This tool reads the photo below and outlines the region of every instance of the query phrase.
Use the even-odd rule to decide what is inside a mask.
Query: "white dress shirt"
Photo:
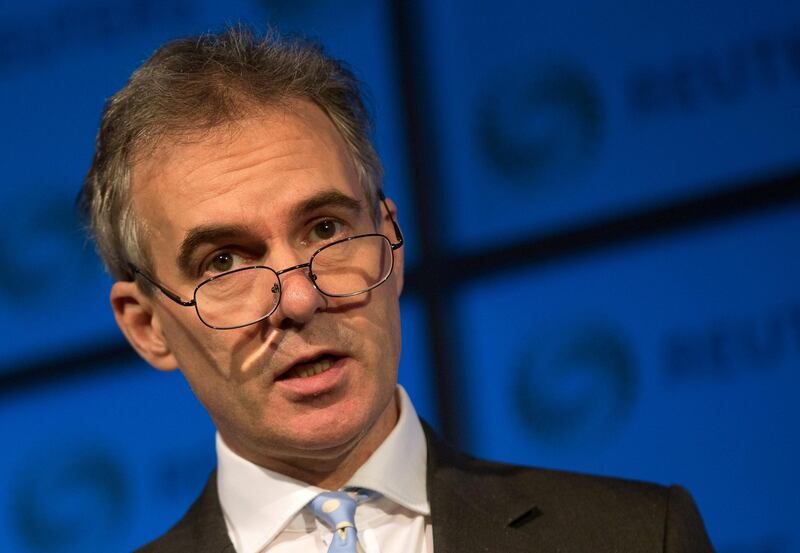
[[[360,543],[367,553],[433,553],[433,541],[426,485],[426,459],[427,449],[423,430],[411,401],[403,388],[397,386],[400,413],[397,424],[381,445],[345,485],[372,489],[383,496],[358,506],[355,519]],[[216,443],[218,462],[218,492],[229,535],[237,553],[291,553],[326,552],[333,534],[306,506],[322,489],[253,464],[234,453],[217,434]]]

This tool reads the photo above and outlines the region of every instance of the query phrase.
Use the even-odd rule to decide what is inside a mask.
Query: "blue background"
[[[191,503],[214,463],[213,426],[179,374],[161,374],[135,359],[113,322],[107,298],[110,284],[81,229],[72,205],[89,164],[102,105],[157,46],[169,38],[213,30],[238,20],[317,38],[367,83],[377,123],[375,142],[386,167],[386,193],[397,201],[407,244],[409,287],[403,302],[403,349],[400,376],[421,414],[469,452],[499,460],[687,485],[701,508],[715,547],[726,553],[800,553],[800,428],[796,391],[800,386],[800,201],[771,200],[762,190],[782,178],[783,190],[800,190],[800,6],[795,2],[674,1],[655,6],[622,1],[492,2],[440,0],[414,3],[355,0],[257,1],[124,0],[4,2],[0,14],[0,165],[3,169],[0,227],[0,422],[6,453],[0,457],[0,552],[126,552],[164,531]],[[618,221],[629,221],[614,237],[575,248],[575,230],[599,234]],[[433,157],[423,198],[413,180],[422,153]],[[430,272],[451,263],[467,269],[451,272],[434,289]],[[431,327],[447,322],[447,343],[433,343]],[[657,212],[671,223],[647,231],[648,214]],[[409,106],[426,114],[422,129],[408,115]],[[498,253],[511,244],[517,258],[498,263]],[[438,265],[430,265],[426,244],[437,244]],[[437,319],[429,317],[436,305],[447,310]],[[735,206],[719,207],[736,191]]]

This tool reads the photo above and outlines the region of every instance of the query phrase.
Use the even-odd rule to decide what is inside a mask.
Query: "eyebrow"
[[[196,252],[201,246],[241,237],[252,233],[246,226],[236,224],[232,225],[202,225],[189,230],[180,245],[177,260],[178,267],[185,276],[192,277],[192,259]],[[353,213],[358,213],[363,209],[362,202],[337,191],[325,191],[311,197],[292,208],[290,214],[291,220],[303,218],[322,208],[331,207],[342,208]]]
[[[196,227],[190,230],[186,235],[179,248],[179,254],[177,259],[177,263],[180,270],[185,276],[190,277],[194,276],[192,270],[192,259],[196,251],[203,245],[243,236],[249,232],[243,225],[210,225]]]
[[[308,215],[321,208],[328,207],[332,207],[343,208],[351,212],[356,213],[362,210],[362,202],[335,190],[320,192],[294,207],[291,212],[291,217],[294,219],[301,218]]]

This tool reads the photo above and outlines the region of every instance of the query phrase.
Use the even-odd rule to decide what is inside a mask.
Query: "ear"
[[[396,283],[398,297],[400,296],[403,288],[404,280],[404,256],[405,246],[403,246],[393,251],[394,257],[394,267],[392,276]],[[396,232],[388,213],[384,213],[382,223],[382,232],[394,243],[397,241]],[[391,216],[394,220],[399,225],[397,214],[397,206],[392,200],[387,198],[386,200]]]
[[[154,311],[153,298],[144,293],[135,282],[118,281],[112,286],[110,299],[116,322],[129,342],[141,357],[157,369],[167,371],[177,369],[177,362],[168,345],[163,333],[158,315]]]

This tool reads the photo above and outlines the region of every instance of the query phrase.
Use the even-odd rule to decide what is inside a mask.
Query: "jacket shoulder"
[[[505,533],[517,528],[530,537],[533,543],[549,546],[542,550],[578,551],[697,552],[713,552],[700,515],[689,493],[680,486],[668,486],[633,480],[522,466],[476,459],[447,446],[426,429],[429,441],[429,490],[432,514],[436,512],[436,518],[458,517],[466,505],[471,505],[506,528]]]

